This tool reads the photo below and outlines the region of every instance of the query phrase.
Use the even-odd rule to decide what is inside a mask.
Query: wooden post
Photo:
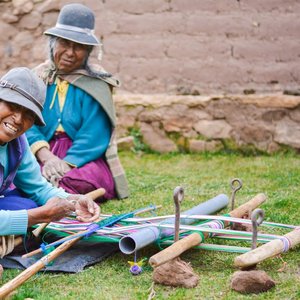
[[[300,227],[288,233],[283,236],[282,238],[271,241],[255,249],[243,254],[236,257],[233,264],[237,267],[243,268],[258,264],[259,263],[268,258],[270,258],[288,250],[288,249],[293,248],[300,243]]]

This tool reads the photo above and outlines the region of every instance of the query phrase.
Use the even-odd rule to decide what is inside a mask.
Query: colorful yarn
[[[136,253],[135,251],[134,257],[134,261],[128,261],[129,265],[130,263],[130,268],[129,270],[132,275],[137,276],[135,275],[139,275],[141,274],[143,270],[142,266],[144,265],[144,262],[148,259],[144,258],[138,262],[136,262]]]
[[[42,243],[40,246],[40,247],[42,250],[43,255],[45,256],[52,252],[52,251],[56,249],[55,248],[54,246],[48,247],[47,248],[48,244],[46,243]],[[55,261],[50,261],[52,262],[47,262],[46,266],[52,266],[54,262]]]
[[[281,237],[280,238],[280,239],[283,243],[283,248],[282,252],[286,252],[290,249],[291,245],[291,243],[289,239],[287,237],[283,236]]]

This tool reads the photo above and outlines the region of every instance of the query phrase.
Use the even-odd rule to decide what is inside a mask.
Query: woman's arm
[[[33,225],[40,223],[48,223],[52,221],[56,221],[60,219],[69,215],[76,210],[76,204],[71,201],[61,198],[55,197],[51,199],[43,206],[32,209],[26,210],[8,211],[10,210],[0,210],[0,235],[23,234],[27,233],[27,228]]]
[[[51,185],[41,174],[40,167],[36,159],[30,150],[28,144],[23,158],[16,174],[14,181],[15,186],[27,195],[31,199],[37,203],[39,207],[43,205],[47,202],[47,200],[53,197],[67,198],[69,194],[66,193],[63,189],[57,188]]]

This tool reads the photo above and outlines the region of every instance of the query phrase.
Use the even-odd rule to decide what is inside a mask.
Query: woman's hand
[[[56,156],[53,157],[46,161],[42,169],[42,175],[49,181],[53,183],[56,181],[54,180],[58,180],[64,176],[64,174],[71,170],[71,168],[67,163]]]
[[[99,218],[100,214],[100,208],[90,197],[82,195],[69,195],[67,199],[72,202],[75,206],[75,212],[79,221],[86,222],[93,222],[97,220]]]
[[[64,217],[68,216],[76,210],[75,204],[71,201],[69,201],[66,199],[56,197],[52,197],[54,198],[49,199],[46,204],[40,207],[28,210],[28,226],[31,226],[35,224],[42,223],[48,223],[53,221],[57,221],[63,218]]]
[[[38,159],[43,165],[42,171],[42,175],[50,182],[55,186],[58,186],[58,182],[64,175],[66,173],[72,169],[70,165],[55,155],[50,151],[47,148],[43,147],[36,154],[36,155]]]

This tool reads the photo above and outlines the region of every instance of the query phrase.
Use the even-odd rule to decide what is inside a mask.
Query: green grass
[[[182,205],[182,210],[188,209],[221,193],[231,196],[230,179],[239,178],[243,181],[243,188],[236,194],[236,206],[249,200],[258,193],[264,192],[268,197],[267,202],[262,205],[268,221],[295,224],[299,224],[300,198],[300,158],[294,153],[278,154],[274,156],[243,156],[236,154],[203,154],[199,155],[179,154],[160,155],[156,154],[135,154],[123,151],[121,158],[128,177],[131,193],[130,198],[122,201],[110,201],[102,205],[102,213],[123,213],[153,204],[160,204],[164,206],[159,210],[159,214],[170,214],[174,212],[173,199],[173,189],[181,184],[185,190],[185,199]],[[128,260],[134,260],[132,255],[127,256],[120,253],[77,274],[57,274],[39,273],[29,280],[18,289],[13,299],[32,298],[38,300],[47,299],[148,299],[152,282],[152,267],[146,266],[143,273],[139,276],[132,276],[129,272]],[[191,263],[195,272],[199,275],[200,279],[198,286],[193,289],[176,288],[154,285],[156,294],[155,299],[300,299],[300,247],[281,256],[288,265],[283,272],[278,272],[284,263],[278,258],[269,259],[259,265],[259,269],[265,270],[277,283],[276,287],[266,293],[258,295],[242,295],[230,290],[230,277],[236,270],[233,266],[233,260],[236,254],[191,250],[183,254],[181,258]],[[149,257],[159,250],[152,245],[138,252],[140,257]],[[5,270],[2,283],[6,282],[16,276],[21,271],[13,270]],[[219,213],[229,212],[228,208]]]

